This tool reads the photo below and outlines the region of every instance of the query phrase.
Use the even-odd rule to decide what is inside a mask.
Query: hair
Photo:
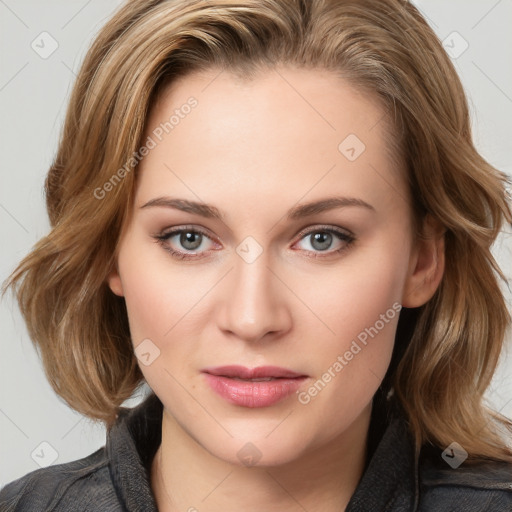
[[[130,213],[137,180],[138,149],[142,146],[148,114],[162,89],[191,72],[217,68],[250,79],[256,71],[274,69],[279,65],[330,70],[342,76],[350,85],[374,95],[393,116],[392,129],[412,198],[414,220],[419,226],[428,214],[444,228],[446,265],[442,281],[431,300],[418,309],[402,311],[395,340],[401,352],[385,381],[404,413],[417,447],[428,442],[443,448],[456,439],[473,458],[512,460],[512,454],[499,430],[512,431],[512,421],[485,406],[484,394],[496,369],[510,318],[499,280],[504,278],[490,250],[505,221],[512,224],[512,214],[506,192],[507,176],[486,162],[473,145],[466,97],[456,71],[435,33],[412,3],[401,0],[131,0],[123,4],[100,31],[85,58],[73,88],[56,155],[44,183],[51,230],[20,263],[3,286],[14,290],[30,336],[40,353],[49,384],[72,408],[111,427],[122,405],[144,380],[132,348],[125,301],[112,292],[105,281],[114,264],[120,233]]]

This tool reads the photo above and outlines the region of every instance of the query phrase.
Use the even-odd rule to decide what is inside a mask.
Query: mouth
[[[228,402],[235,405],[251,408],[266,407],[276,404],[296,391],[308,376],[284,368],[273,366],[266,366],[251,368],[235,365],[205,368],[202,371],[211,389]]]

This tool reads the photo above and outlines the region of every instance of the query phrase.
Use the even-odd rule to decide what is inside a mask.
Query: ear
[[[115,263],[112,269],[108,275],[106,281],[113,293],[119,296],[124,296],[124,293],[121,279],[117,267],[117,263]]]
[[[422,236],[417,238],[414,244],[409,263],[408,275],[405,283],[402,304],[404,307],[413,308],[419,307],[426,303],[434,294],[440,283],[444,272],[445,264],[445,231],[441,224],[433,219],[430,215],[427,215],[422,226]]]

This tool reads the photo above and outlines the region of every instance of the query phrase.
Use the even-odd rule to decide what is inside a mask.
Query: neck
[[[196,511],[206,510],[213,512],[230,510],[234,508],[250,512],[256,511],[283,512],[302,510],[327,512],[344,510],[356,488],[365,468],[367,435],[369,426],[371,405],[340,436],[302,454],[291,462],[277,466],[261,467],[257,466],[247,467],[230,463],[213,455],[196,442],[164,409],[162,421],[162,441],[153,460],[151,470],[151,484],[159,512]]]

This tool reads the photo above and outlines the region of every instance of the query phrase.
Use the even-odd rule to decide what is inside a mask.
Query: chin
[[[231,464],[243,467],[270,467],[281,466],[293,462],[299,458],[307,451],[311,442],[305,428],[298,432],[285,428],[275,421],[257,424],[256,429],[253,421],[245,428],[239,423],[236,429],[227,425],[227,429],[234,437],[223,436],[205,439],[196,437],[196,441],[213,456]]]

